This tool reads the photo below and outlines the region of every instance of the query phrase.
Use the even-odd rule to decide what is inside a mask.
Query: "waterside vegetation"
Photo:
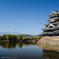
[[[5,34],[7,35],[0,36],[0,41],[30,41],[39,39],[43,36],[36,36],[24,35],[17,35]]]

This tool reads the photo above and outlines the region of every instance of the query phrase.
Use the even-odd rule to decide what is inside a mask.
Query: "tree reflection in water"
[[[23,48],[21,47],[23,46],[21,42],[19,42],[18,45],[19,48]]]
[[[14,48],[16,48],[17,45],[17,50],[19,46],[19,48],[22,48],[23,47],[23,49],[18,50],[16,53],[17,55],[16,55],[17,57],[21,57],[22,58],[24,57],[24,58],[28,58],[28,57],[33,59],[34,58],[35,59],[35,58],[42,58],[42,59],[59,59],[59,52],[56,52],[54,51],[56,49],[58,50],[57,48],[58,46],[48,46],[48,45],[43,45],[41,44],[41,45],[39,45],[39,47],[41,46],[43,48],[43,50],[40,50],[41,48],[38,48],[38,46],[36,45],[36,43],[33,42],[26,42],[26,43],[25,42],[22,43],[21,42],[0,42],[0,46],[2,46],[2,48],[7,48],[7,49],[11,49],[12,48],[12,50],[8,50],[8,53],[9,53],[9,51],[11,51],[11,52],[13,51],[13,54],[10,54],[11,57],[12,55],[15,56],[14,54],[15,54],[15,50],[13,51]],[[24,47],[23,46],[29,46],[29,45],[31,46],[31,45],[34,45],[35,46],[35,49],[30,48],[29,51],[28,50],[25,50],[25,52],[24,52]],[[4,52],[3,55],[0,55],[0,56],[4,56]],[[29,52],[29,51],[32,51],[33,53]],[[43,52],[41,56],[41,52]],[[25,55],[22,55],[22,54],[25,54]],[[42,56],[45,58],[42,58]],[[29,55],[31,55],[31,57]],[[35,57],[33,57],[35,55]],[[50,51],[53,50],[53,51]],[[27,53],[24,53],[27,52]],[[46,49],[48,49],[46,50]],[[1,53],[2,54],[2,52]],[[27,53],[29,53],[27,54]],[[32,46],[33,47],[33,46]],[[28,48],[28,47],[27,47]],[[37,48],[38,48],[38,49]],[[37,49],[37,50],[36,49]],[[21,51],[21,52],[20,52]],[[19,52],[19,53],[18,53]],[[32,55],[31,54],[32,54]],[[21,56],[22,55],[22,56]],[[27,56],[27,57],[26,57]]]
[[[0,46],[2,46],[4,48],[9,48],[7,49],[14,48],[16,47],[16,42],[0,42]]]
[[[17,44],[20,49],[21,47],[22,49],[23,45],[36,45],[36,43],[32,42],[28,42],[24,43],[23,41],[23,43],[19,42],[0,42],[0,46],[2,46],[4,48],[8,48],[8,49],[12,48],[16,48],[16,46]]]

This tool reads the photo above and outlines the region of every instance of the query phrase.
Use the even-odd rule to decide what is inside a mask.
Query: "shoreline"
[[[24,42],[22,41],[0,41],[1,42]],[[34,41],[24,41],[27,42],[36,42]]]

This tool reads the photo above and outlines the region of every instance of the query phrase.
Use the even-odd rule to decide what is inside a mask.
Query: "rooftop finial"
[[[54,10],[53,9],[52,15],[53,13],[57,14],[59,12]]]
[[[59,12],[54,10],[53,10],[55,12]]]
[[[55,11],[54,9],[53,11]]]

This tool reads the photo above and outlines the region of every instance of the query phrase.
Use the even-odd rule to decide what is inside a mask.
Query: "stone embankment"
[[[37,43],[39,47],[40,46],[45,50],[49,50],[58,51],[59,53],[59,36],[54,36],[48,37],[50,36],[44,36],[46,37],[42,37]]]

